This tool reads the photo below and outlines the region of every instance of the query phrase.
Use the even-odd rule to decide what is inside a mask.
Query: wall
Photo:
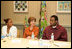
[[[29,7],[29,12],[27,13],[14,13],[14,9],[13,11],[14,8],[13,1],[1,1],[1,24],[5,24],[4,23],[3,19],[6,18],[12,18],[14,25],[18,27],[17,28],[20,30],[21,38],[23,34],[23,29],[24,19],[26,15],[28,19],[31,15],[32,16],[35,17],[37,20],[36,24],[38,24],[40,16],[40,3],[42,2],[38,1],[29,1],[29,5],[28,3]],[[56,14],[58,16],[59,20],[59,24],[60,24],[66,28],[68,33],[68,41],[71,41],[71,13],[57,13],[56,11],[57,7],[56,9],[57,5],[57,1],[47,1],[47,14],[48,22],[49,22],[50,18],[51,15]],[[49,23],[48,23],[48,24],[49,24]]]
[[[39,16],[40,6],[40,2],[38,1],[29,1],[28,6],[29,4],[29,10],[28,8],[29,12],[25,13],[15,13],[13,9],[14,9],[14,7],[13,3],[14,5],[13,1],[1,1],[1,19],[2,21],[0,22],[4,23],[3,20],[4,18],[8,18],[8,17],[12,18],[14,24],[24,24],[24,19],[26,15],[28,19],[31,15],[32,16],[35,17],[37,20],[36,25],[37,23],[38,22],[40,17],[39,18],[40,14]]]

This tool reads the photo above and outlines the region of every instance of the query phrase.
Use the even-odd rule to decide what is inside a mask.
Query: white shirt
[[[14,26],[12,26],[9,31],[9,34],[8,35],[15,37],[17,37],[17,28]],[[8,25],[2,27],[2,35],[5,36],[7,35],[7,26]]]

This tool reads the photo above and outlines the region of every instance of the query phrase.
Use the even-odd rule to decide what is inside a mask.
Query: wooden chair
[[[17,38],[20,38],[20,33],[18,29],[17,30]]]

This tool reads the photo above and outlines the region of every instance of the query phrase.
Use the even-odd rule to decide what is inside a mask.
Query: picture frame
[[[14,12],[28,12],[28,1],[14,1]]]
[[[57,13],[71,13],[71,1],[57,1]]]

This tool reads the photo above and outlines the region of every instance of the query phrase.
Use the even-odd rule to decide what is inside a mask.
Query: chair
[[[18,29],[17,30],[17,38],[20,38],[20,33]]]

